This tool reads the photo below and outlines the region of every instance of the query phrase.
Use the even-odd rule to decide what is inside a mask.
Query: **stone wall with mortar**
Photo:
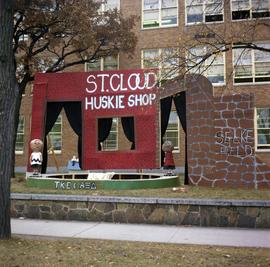
[[[237,188],[241,187],[246,188],[270,188],[270,167],[264,162],[256,156],[255,147],[255,133],[254,124],[255,94],[249,93],[233,94],[214,97],[212,85],[206,78],[200,75],[185,75],[187,76],[177,78],[159,90],[161,98],[176,94],[181,91],[186,91],[187,146],[188,170],[190,184],[197,185],[215,186]]]
[[[254,109],[254,94],[237,94],[214,97],[210,92],[197,87],[187,91],[187,101],[188,145],[189,175],[192,184],[200,185],[221,186],[231,187],[260,188],[270,187],[270,168],[255,156]]]
[[[270,201],[213,200],[185,199],[149,198],[121,197],[107,197],[51,195],[50,195],[11,194],[11,216],[40,219],[61,220],[72,220],[123,223],[161,224],[172,225],[188,225],[201,226],[224,227],[266,228],[270,228]]]

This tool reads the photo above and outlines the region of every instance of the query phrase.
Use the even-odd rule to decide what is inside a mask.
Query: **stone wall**
[[[256,157],[255,148],[254,111],[254,94],[236,94],[214,97],[209,88],[203,88],[194,86],[187,90],[187,99],[188,147],[189,177],[192,184],[214,186],[254,188],[263,188],[270,187],[270,168],[263,162]]]
[[[206,78],[200,75],[187,75],[183,77],[180,76],[170,82],[160,90],[160,94],[161,98],[176,94],[181,91],[186,91],[187,140],[187,151],[189,183],[195,185],[204,185],[213,187],[217,186],[235,188],[270,188],[270,167],[256,156],[255,145],[254,112],[256,95],[251,93],[233,94],[214,97],[212,85]]]
[[[270,228],[270,201],[212,200],[186,199],[148,198],[122,197],[106,197],[80,196],[48,195],[11,194],[11,216],[40,219],[63,220],[73,220],[122,223],[162,224],[171,225],[188,225],[201,226],[226,227]]]

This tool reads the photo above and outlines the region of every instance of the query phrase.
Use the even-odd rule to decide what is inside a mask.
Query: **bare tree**
[[[226,75],[230,77],[239,77],[238,82],[244,81],[243,74],[249,72],[248,66],[244,64],[243,59],[252,51],[259,57],[261,52],[262,57],[266,53],[270,53],[270,43],[262,42],[270,39],[270,12],[267,0],[248,1],[251,6],[247,7],[245,1],[217,0],[209,2],[205,1],[186,0],[186,23],[190,25],[185,29],[186,33],[179,36],[179,41],[176,45],[175,52],[169,55],[165,53],[158,59],[163,65],[167,62],[172,62],[171,67],[166,71],[162,71],[161,80],[192,72],[199,73],[207,76],[211,80],[211,73],[217,71],[218,63],[225,52],[229,52],[233,54],[233,68],[231,72]],[[263,76],[263,66],[258,72],[258,76]],[[215,77],[216,80],[212,80],[212,82],[217,83],[219,78]],[[215,22],[224,22],[212,24],[206,22]],[[193,8],[195,5],[197,8],[195,13]],[[226,21],[224,17],[227,11]],[[234,22],[240,21],[239,24]],[[199,7],[201,11],[198,13]]]
[[[104,56],[117,54],[120,50],[123,52],[132,53],[136,43],[136,37],[132,31],[135,21],[135,17],[124,18],[122,14],[116,9],[101,10],[104,1],[86,0],[48,0],[32,1],[30,5],[26,3],[30,1],[17,0],[17,7],[14,19],[14,52],[16,55],[16,64],[19,81],[20,89],[23,90],[26,83],[33,79],[36,71],[49,72],[58,72],[73,66],[85,63]]]

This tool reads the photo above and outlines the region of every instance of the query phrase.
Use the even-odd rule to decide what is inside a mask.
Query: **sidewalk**
[[[239,229],[229,228],[216,228],[173,226],[134,224],[120,224],[93,222],[63,221],[43,220],[21,219],[11,219],[12,235],[24,235],[52,237],[59,237],[97,239],[122,240],[130,241],[153,242],[187,244],[212,245],[225,246],[250,247],[261,247],[270,248],[270,230]]]

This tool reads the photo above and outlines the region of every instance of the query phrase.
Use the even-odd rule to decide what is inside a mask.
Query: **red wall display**
[[[153,168],[159,167],[159,149],[157,146],[157,130],[159,126],[157,120],[158,109],[157,102],[157,89],[156,84],[157,78],[155,70],[128,70],[124,71],[88,72],[73,73],[38,73],[35,78],[33,96],[32,119],[31,139],[38,138],[43,140],[44,134],[47,102],[80,101],[82,106],[82,169],[130,169]],[[98,151],[97,124],[99,118],[118,117],[126,117],[129,116],[134,117],[135,137],[136,149],[125,151]]]

